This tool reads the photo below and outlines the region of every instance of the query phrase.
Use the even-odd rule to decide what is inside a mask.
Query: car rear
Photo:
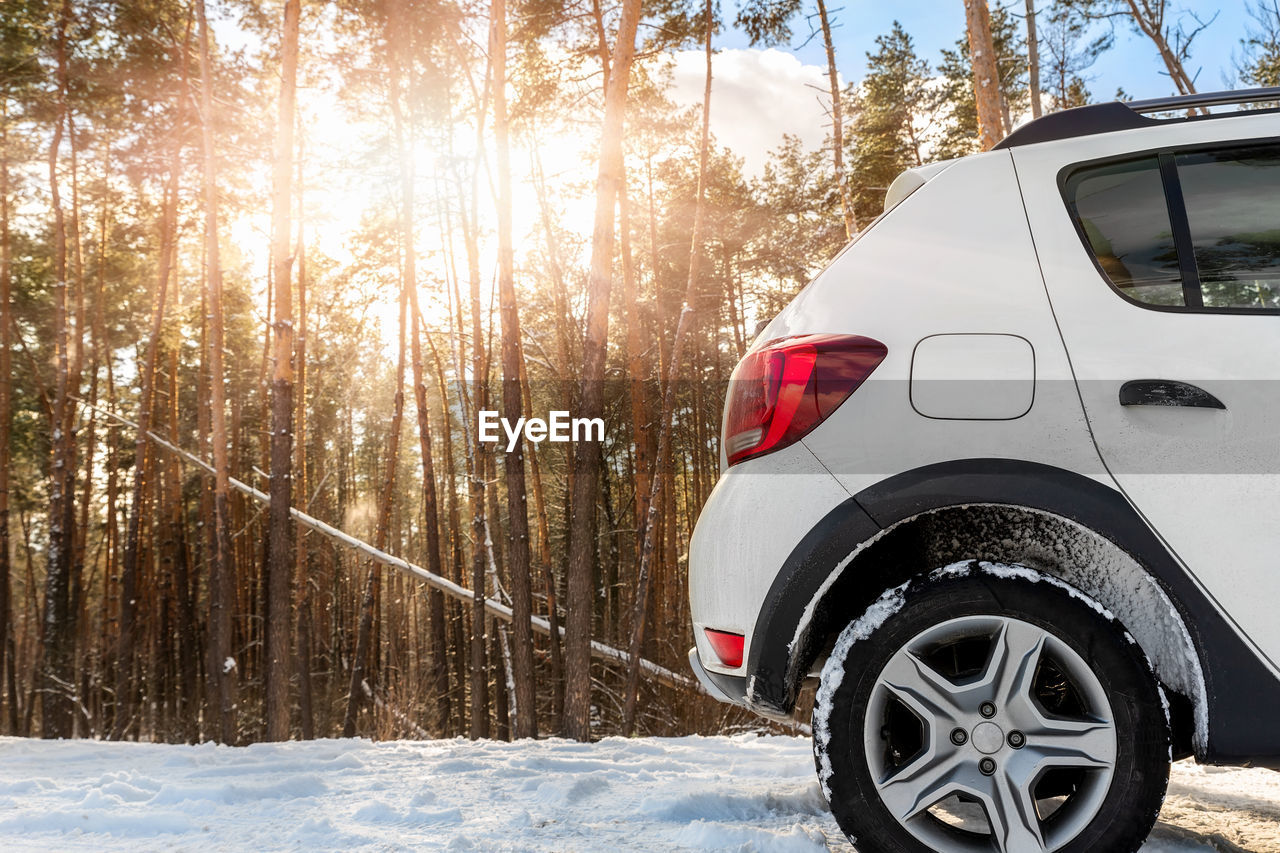
[[[948,459],[990,456],[1052,461],[1078,468],[1096,468],[1060,339],[1045,295],[1010,153],[997,151],[908,172],[890,189],[888,211],[860,235],[764,329],[731,378],[722,433],[722,476],[703,508],[689,550],[689,593],[697,647],[690,659],[696,671],[724,697],[772,714],[778,710],[752,697],[757,624],[784,563],[819,521],[862,489],[896,473]],[[1048,430],[1064,440],[1049,448],[1042,439]],[[769,643],[792,643],[795,637],[772,637]]]

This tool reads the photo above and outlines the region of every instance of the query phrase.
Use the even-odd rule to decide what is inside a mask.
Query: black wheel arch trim
[[[1202,660],[1210,724],[1203,759],[1213,763],[1280,765],[1280,682],[1118,490],[1071,471],[1043,464],[1003,459],[966,459],[934,464],[899,474],[868,487],[834,508],[795,546],[775,578],[757,618],[748,657],[747,698],[751,706],[771,716],[792,712],[809,661],[791,649],[808,608],[840,565],[877,534],[899,522],[930,511],[967,504],[999,504],[1024,507],[1058,515],[1089,528],[1130,554],[1161,584],[1182,615]]]

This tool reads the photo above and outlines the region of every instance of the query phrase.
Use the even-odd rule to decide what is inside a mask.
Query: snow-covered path
[[[323,741],[252,746],[247,748],[0,739],[0,850],[389,850],[650,851],[673,850],[794,851],[851,850],[826,811],[815,782],[808,740],[747,735],[738,737],[608,740],[590,745],[558,740],[519,743]],[[1178,764],[1162,819],[1144,852],[1244,851],[1280,853],[1280,774],[1259,770],[1223,770]]]

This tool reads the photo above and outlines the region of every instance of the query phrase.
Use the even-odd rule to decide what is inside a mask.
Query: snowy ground
[[[683,849],[749,851],[852,851],[825,810],[816,783],[807,739],[747,736],[730,738],[610,739],[590,746],[559,740],[520,743],[323,741],[233,748],[0,739],[0,850],[413,850],[654,851]],[[1182,763],[1175,768],[1169,799],[1145,853],[1223,851],[1280,852],[1280,774],[1262,770],[1221,770]]]

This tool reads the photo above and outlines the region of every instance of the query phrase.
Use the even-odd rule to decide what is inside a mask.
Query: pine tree
[[[1217,18],[1216,14],[1206,21],[1195,13],[1173,8],[1167,0],[1060,0],[1063,6],[1075,10],[1090,20],[1103,20],[1114,26],[1117,20],[1127,21],[1134,31],[1146,37],[1156,49],[1165,70],[1180,94],[1192,94],[1196,92],[1194,76],[1186,70],[1194,40]]]
[[[843,95],[839,80],[832,29],[832,16],[824,0],[815,0],[817,17],[822,34],[827,62],[829,109],[832,121],[832,157],[835,180],[839,195],[846,239],[851,238],[858,229],[859,216],[844,158],[846,145],[844,124],[845,110]],[[802,9],[802,0],[746,0],[737,17],[737,23],[746,30],[752,45],[777,44],[789,41],[791,37],[791,21]]]
[[[1042,64],[1045,74],[1046,92],[1051,96],[1055,111],[1086,105],[1091,97],[1083,75],[1114,42],[1114,32],[1109,28],[1100,34],[1091,37],[1092,23],[1072,6],[1055,6],[1047,17],[1042,38],[1043,53],[1048,61]]]
[[[601,135],[588,291],[588,314],[581,375],[580,417],[597,418],[604,414],[604,385],[617,199],[625,183],[623,173],[623,126],[641,8],[640,0],[625,0],[611,56]],[[584,742],[591,739],[591,692],[590,647],[592,619],[592,582],[596,548],[595,540],[597,483],[601,470],[599,449],[589,442],[579,442],[574,448],[574,475],[567,583],[565,654],[566,689],[564,735]]]
[[[271,254],[275,300],[273,333],[274,360],[271,393],[270,484],[270,545],[267,569],[266,684],[266,739],[275,741],[288,739],[290,718],[289,685],[292,659],[293,577],[295,550],[292,517],[294,374],[293,262],[291,219],[297,65],[299,33],[300,0],[287,0],[283,8],[281,78],[273,168],[272,227]]]
[[[497,151],[498,275],[501,322],[502,396],[504,414],[512,421],[523,414],[524,396],[521,384],[520,314],[515,285],[512,212],[510,150],[510,123],[507,100],[507,17],[505,0],[493,0],[491,19],[491,55],[494,71],[494,93],[493,98],[494,132]],[[534,678],[529,530],[523,437],[517,437],[513,447],[508,448],[503,463],[507,496],[507,542],[513,615],[512,636],[513,642],[511,676],[514,682],[515,734],[518,738],[536,737],[538,732]]]
[[[922,163],[921,114],[927,103],[928,64],[915,54],[913,40],[896,21],[890,33],[876,37],[877,51],[868,54],[868,70],[862,84],[854,122],[853,172],[859,216],[868,221],[880,213],[887,187],[903,170]]]
[[[1254,22],[1249,28],[1247,37],[1240,40],[1245,54],[1238,68],[1244,82],[1257,86],[1280,86],[1280,2],[1276,0],[1260,0],[1249,6],[1249,13]]]
[[[845,242],[843,230],[839,224],[839,201],[829,160],[822,151],[807,151],[799,138],[788,134],[773,152],[753,187],[758,207],[752,214],[758,233],[749,246],[751,269],[772,285],[758,289],[754,296],[761,317],[772,316],[797,291],[825,266]]]
[[[206,525],[209,560],[208,628],[206,688],[208,694],[207,735],[226,743],[235,743],[238,738],[238,667],[234,652],[233,622],[235,603],[236,576],[230,529],[229,445],[226,418],[226,387],[224,359],[226,344],[223,275],[220,250],[217,158],[214,145],[213,76],[210,29],[207,22],[205,0],[195,0],[199,35],[200,98],[205,246],[205,276],[208,319],[204,350],[209,388],[207,405],[214,472],[209,506],[213,523]]]
[[[944,49],[938,70],[943,80],[935,95],[934,107],[940,114],[939,130],[934,147],[934,159],[947,159],[964,156],[979,150],[979,130],[969,41],[967,36],[957,40],[955,48],[951,50]],[[1023,80],[1027,69],[1025,45],[1018,23],[1004,7],[997,5],[991,13],[990,29],[999,77],[1003,131],[1007,133],[1013,128],[1003,116],[1007,112],[1010,118],[1023,108],[1028,93]]]
[[[72,548],[75,537],[74,491],[76,442],[73,427],[76,404],[71,398],[80,390],[72,385],[71,349],[78,343],[71,340],[67,220],[61,200],[59,165],[61,148],[68,121],[68,34],[72,21],[71,0],[63,0],[54,16],[55,97],[54,128],[48,151],[48,170],[53,223],[54,327],[55,377],[51,416],[52,449],[49,479],[50,487],[48,543],[44,609],[44,665],[42,689],[42,736],[50,738],[71,737],[75,721],[75,612],[72,608]]]

